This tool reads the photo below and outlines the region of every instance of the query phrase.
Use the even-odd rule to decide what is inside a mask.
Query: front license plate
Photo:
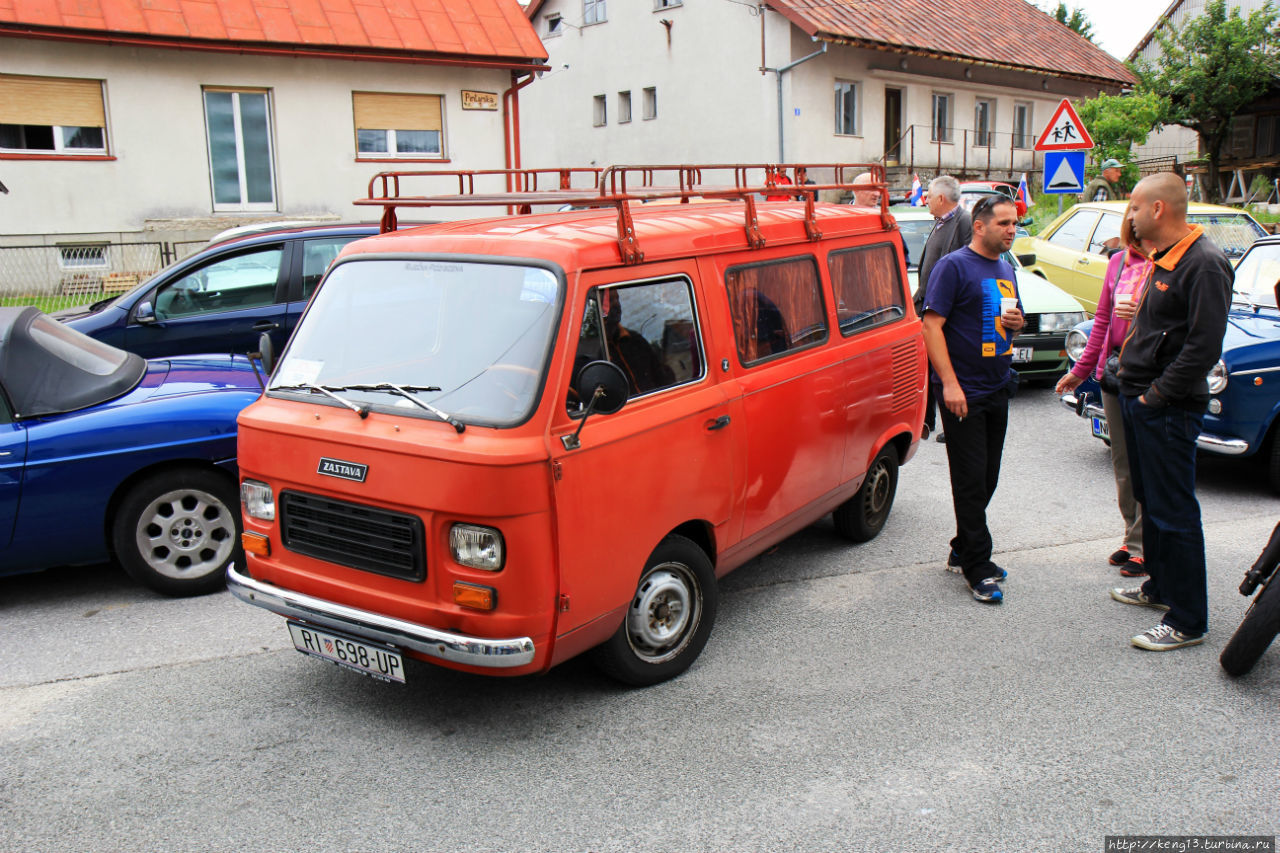
[[[1017,347],[1013,349],[1013,356],[1012,361],[1015,363],[1024,363],[1029,362],[1033,359],[1034,353],[1034,349],[1030,347]]]
[[[1092,427],[1092,434],[1100,438],[1109,439],[1109,425],[1107,419],[1100,417],[1091,417]]]
[[[381,680],[405,683],[403,661],[401,655],[396,651],[289,621],[288,626],[295,647],[298,651],[330,661],[338,665]]]

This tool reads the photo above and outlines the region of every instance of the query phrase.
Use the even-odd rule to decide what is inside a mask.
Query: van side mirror
[[[609,361],[597,360],[588,363],[580,370],[575,386],[581,399],[587,399],[586,410],[577,430],[571,435],[562,436],[561,441],[567,451],[580,447],[579,435],[591,414],[614,414],[626,404],[629,394],[629,384],[621,368]]]
[[[261,386],[265,389],[266,383],[263,377],[258,371],[258,365],[259,361],[268,379],[273,371],[275,361],[274,347],[269,332],[261,332],[259,339],[259,351],[248,353],[248,357]]]
[[[1021,253],[1016,256],[1020,264],[1025,267],[1030,267],[1036,263],[1036,253]]]

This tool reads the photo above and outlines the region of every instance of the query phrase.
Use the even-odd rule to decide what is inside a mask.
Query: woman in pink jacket
[[[1152,263],[1134,237],[1126,209],[1121,228],[1121,249],[1111,257],[1099,299],[1092,329],[1087,345],[1072,370],[1057,383],[1056,392],[1062,394],[1075,389],[1091,372],[1100,382],[1108,357],[1118,353],[1136,311],[1138,300],[1152,270]],[[1113,468],[1119,507],[1126,527],[1123,545],[1109,557],[1110,564],[1120,567],[1120,574],[1130,577],[1145,575],[1142,551],[1142,506],[1134,499],[1125,444],[1120,402],[1117,394],[1103,389],[1101,396],[1109,428]]]

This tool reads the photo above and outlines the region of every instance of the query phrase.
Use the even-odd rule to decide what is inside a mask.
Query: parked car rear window
[[[691,287],[687,279],[676,278],[658,281],[594,288],[588,293],[575,359],[574,375],[590,361],[607,360],[621,368],[628,379],[630,396],[637,397],[698,380],[704,375],[704,360]],[[568,412],[576,415],[585,409],[585,403],[572,388],[567,403]]]
[[[815,258],[807,257],[733,267],[726,271],[726,281],[739,359],[745,367],[778,355],[820,344],[828,338],[820,281]]]
[[[1254,305],[1276,307],[1275,287],[1280,281],[1280,244],[1258,244],[1242,259],[1235,272],[1233,291],[1238,297]]]
[[[891,244],[879,244],[871,246],[831,253],[828,260],[830,273],[836,300],[838,320],[841,332],[844,336],[905,317],[905,303],[896,255]]]
[[[1255,241],[1267,233],[1252,218],[1242,214],[1201,214],[1191,213],[1187,217],[1190,224],[1204,226],[1206,235],[1230,258],[1240,258]]]

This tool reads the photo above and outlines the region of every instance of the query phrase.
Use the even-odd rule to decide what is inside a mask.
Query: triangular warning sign
[[[1094,142],[1067,98],[1063,99],[1055,111],[1050,121],[1046,126],[1035,146],[1035,150],[1041,151],[1060,150],[1078,150],[1094,148]]]

